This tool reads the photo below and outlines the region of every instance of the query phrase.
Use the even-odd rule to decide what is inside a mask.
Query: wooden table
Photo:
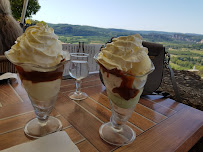
[[[134,142],[130,145],[119,147],[108,144],[101,139],[98,132],[99,128],[103,122],[108,122],[110,118],[111,114],[108,98],[105,91],[105,87],[101,83],[98,74],[94,74],[85,79],[82,84],[82,91],[86,92],[89,96],[86,100],[80,101],[76,101],[70,100],[68,96],[69,92],[75,90],[75,83],[73,79],[65,80],[62,81],[61,90],[54,108],[52,115],[60,119],[63,124],[63,128],[80,150],[82,152],[87,152],[101,151],[106,152],[111,151],[122,152],[155,152],[178,151],[182,152],[187,151],[203,136],[203,112],[187,106],[181,103],[178,103],[173,100],[157,95],[153,95],[142,97],[136,107],[128,123],[133,129],[136,132],[137,136]],[[26,122],[35,117],[35,114],[29,99],[19,80],[14,81],[12,79],[10,83],[0,83],[0,150],[2,150],[31,140],[24,135],[24,126]]]

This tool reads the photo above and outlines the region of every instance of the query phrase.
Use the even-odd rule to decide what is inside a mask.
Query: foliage
[[[92,36],[59,36],[59,40],[65,43],[72,43],[72,44],[80,42],[85,42],[87,44],[93,43],[98,44],[103,44],[107,42],[110,38],[106,37]]]
[[[17,20],[19,20],[20,19],[23,8],[24,0],[10,0],[11,8],[13,17]],[[39,5],[38,0],[29,0],[26,12],[25,18],[28,17],[30,17],[38,12],[41,6]]]
[[[178,65],[192,69],[194,65],[196,65],[203,66],[203,60],[200,58],[194,59],[196,58],[186,57],[172,57],[171,59],[171,63],[172,62]]]
[[[196,69],[200,70],[199,71],[199,75],[203,77],[203,66],[196,66]]]
[[[172,62],[170,62],[171,69],[172,68],[178,70],[188,70],[190,68],[183,67]]]
[[[30,20],[32,25],[35,25],[41,21],[29,19]],[[43,22],[42,20],[41,22]]]
[[[24,22],[27,24],[31,25],[32,23],[30,19],[28,19]]]
[[[195,53],[192,52],[188,50],[184,51],[178,50],[169,50],[169,53],[174,55],[183,56],[197,57],[203,57],[203,54]]]

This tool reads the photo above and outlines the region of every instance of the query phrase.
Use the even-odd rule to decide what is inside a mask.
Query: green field
[[[186,70],[193,69],[194,66],[195,68],[195,69],[199,70],[199,73],[198,73],[202,78],[203,76],[203,49],[195,49],[188,47],[182,47],[184,48],[179,47],[178,49],[171,48],[171,45],[169,49],[166,45],[166,49],[171,55],[171,61],[170,63],[171,67],[177,70]],[[178,44],[174,45],[177,46],[177,45]]]
[[[189,69],[178,65],[172,62],[170,62],[171,69],[172,68],[178,70],[189,70]]]

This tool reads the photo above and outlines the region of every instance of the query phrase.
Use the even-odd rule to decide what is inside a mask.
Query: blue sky
[[[203,0],[38,0],[41,6],[40,10],[35,16],[34,14],[32,19],[43,21],[50,23],[64,23],[76,25],[87,25],[99,27],[110,28],[114,28],[134,30],[147,30],[164,31],[171,32],[192,33],[203,34]]]

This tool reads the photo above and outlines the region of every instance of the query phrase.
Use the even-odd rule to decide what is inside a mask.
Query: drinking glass
[[[96,56],[94,57],[96,61],[100,66],[100,70],[106,89],[109,100],[111,107],[111,114],[110,122],[105,123],[100,127],[99,132],[101,138],[105,141],[111,144],[119,146],[129,144],[133,142],[136,136],[135,132],[128,126],[127,127],[126,123],[130,117],[135,108],[135,107],[139,100],[146,82],[148,74],[149,74],[154,70],[154,66],[152,62],[151,61],[151,66],[150,70],[145,73],[144,75],[138,76],[134,76],[122,71],[114,69],[110,70],[106,69],[103,65],[98,62],[97,59],[98,55],[94,55]]]
[[[15,66],[17,70],[22,83],[31,101],[33,107],[37,117],[31,120],[25,125],[24,130],[25,134],[30,137],[33,138],[38,138],[54,132],[58,131],[62,129],[62,124],[60,120],[52,116],[49,116],[52,110],[57,99],[58,91],[59,93],[61,83],[64,66],[64,65],[68,61],[64,61],[62,62],[56,66],[52,67],[42,67],[37,65],[20,63],[14,63]]]
[[[71,59],[69,69],[70,76],[75,79],[76,79],[76,91],[69,94],[69,97],[74,100],[82,100],[87,98],[88,96],[85,92],[81,92],[81,80],[86,77],[87,77],[89,73],[88,62],[88,58],[89,54],[83,53],[71,53],[70,55]]]

